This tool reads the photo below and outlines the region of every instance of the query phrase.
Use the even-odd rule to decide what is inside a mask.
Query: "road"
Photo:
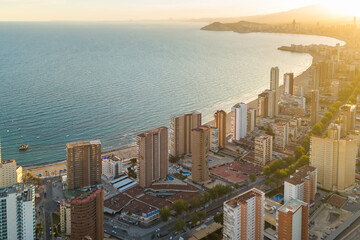
[[[359,218],[353,222],[349,227],[340,234],[339,235],[339,236],[334,239],[337,240],[358,240],[360,235],[360,218]]]

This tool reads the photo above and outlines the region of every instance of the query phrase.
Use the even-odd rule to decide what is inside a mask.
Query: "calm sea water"
[[[230,110],[231,105],[240,101],[250,101],[269,85],[269,71],[272,66],[279,66],[282,74],[286,72],[294,72],[297,76],[311,65],[312,57],[306,54],[300,54],[278,51],[278,46],[293,44],[323,44],[334,45],[340,41],[326,37],[279,34],[240,34],[229,32],[199,31],[203,24],[193,23],[0,23],[0,130],[3,159],[15,159],[19,164],[28,165],[65,159],[65,144],[70,141],[93,138],[100,138],[103,145],[103,152],[133,144],[136,134],[164,125],[169,127],[171,115],[196,110],[203,112],[203,121],[211,120],[214,110],[221,109]],[[27,152],[18,152],[18,146],[22,143],[27,143],[31,146]]]

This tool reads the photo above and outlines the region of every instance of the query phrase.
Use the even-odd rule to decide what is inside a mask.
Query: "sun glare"
[[[360,6],[360,1],[358,0],[342,0],[344,1],[336,0],[333,0],[329,1],[325,1],[324,5],[325,4],[332,9],[330,10],[334,11],[337,15],[346,16],[360,16],[360,10],[359,12]]]

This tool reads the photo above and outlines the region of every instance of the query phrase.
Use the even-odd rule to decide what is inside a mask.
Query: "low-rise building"
[[[124,171],[123,166],[121,159],[118,158],[114,156],[112,157],[104,157],[102,163],[102,173],[106,178],[111,179],[119,177]]]

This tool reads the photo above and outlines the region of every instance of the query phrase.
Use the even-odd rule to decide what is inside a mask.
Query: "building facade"
[[[252,189],[229,200],[224,203],[224,213],[223,236],[223,240],[232,240],[245,239],[262,240],[264,237],[264,210],[265,194],[261,191],[255,188]]]
[[[351,131],[355,129],[356,113],[356,105],[353,105],[347,104],[340,107],[340,111],[339,118],[341,130],[341,134],[340,134],[342,138],[346,137],[349,133]]]
[[[227,115],[225,111],[221,110],[218,110],[214,115],[214,124],[215,128],[218,128],[218,146],[220,149],[225,147],[226,145],[226,131]]]
[[[249,134],[254,131],[254,130],[256,126],[256,110],[253,108],[248,108],[247,111],[247,134]]]
[[[278,115],[278,104],[280,96],[279,87],[279,69],[278,67],[274,67],[271,69],[270,76],[270,90],[274,92],[273,105],[273,115],[276,116]]]
[[[77,195],[71,199],[65,199],[61,201],[60,206],[60,221],[61,231],[67,235],[70,235],[70,239],[78,240],[86,237],[90,237],[94,240],[102,240],[104,237],[104,205],[103,192],[102,188],[97,188],[95,189],[88,190]]]
[[[275,141],[275,145],[277,148],[284,149],[287,147],[289,140],[289,122],[285,121],[276,121],[274,125]]]
[[[112,158],[107,158],[102,160],[102,173],[105,177],[110,178],[116,178],[121,175],[124,171],[122,162],[120,159]]]
[[[16,184],[8,187],[0,188],[0,239],[28,240],[36,239],[35,226],[35,187],[31,185],[25,184]]]
[[[308,240],[309,230],[308,226],[309,218],[309,213],[308,204],[302,201],[296,199],[292,199],[287,202],[281,207],[277,211],[277,228],[278,240]]]
[[[209,139],[208,150],[215,152],[218,152],[219,148],[219,132],[218,128],[214,127],[215,126],[210,126],[209,129]]]
[[[255,163],[260,165],[264,166],[271,162],[272,158],[272,144],[273,146],[272,136],[268,135],[262,135],[255,138]]]
[[[136,136],[137,142],[138,159],[139,163],[138,168],[138,173],[139,185],[143,187],[149,187],[153,182],[161,179],[165,179],[168,173],[168,160],[169,156],[168,151],[168,128],[164,127],[161,127],[138,135]]]
[[[192,146],[193,151],[192,156],[192,180],[196,182],[206,182],[209,178],[208,160],[207,158],[209,139],[209,131],[210,131],[209,127],[205,126],[201,126],[201,127],[193,129],[193,133]]]
[[[312,90],[311,108],[311,124],[314,125],[319,121],[319,115],[318,115],[320,108],[319,101],[320,97],[319,94],[319,90]]]
[[[0,187],[4,187],[13,185],[17,183],[17,172],[16,161],[14,160],[7,160],[5,161],[0,161]]]
[[[310,205],[315,201],[315,196],[317,192],[317,170],[315,167],[307,166],[303,166],[288,178],[284,182],[284,203],[292,199],[297,199],[301,201],[305,202]]]
[[[238,103],[232,107],[232,117],[233,135],[233,139],[238,141],[239,140],[242,138],[245,138],[247,134],[247,105],[244,103]]]
[[[172,117],[171,121],[170,136],[170,154],[173,156],[178,156],[189,155],[193,152],[191,150],[192,128],[196,128],[201,126],[201,113],[195,111],[190,113],[178,116]]]
[[[310,146],[310,165],[317,168],[317,179],[319,186],[329,191],[344,190],[354,185],[355,181],[355,171],[357,151],[357,141],[351,138],[341,139],[340,136],[340,126],[336,124],[331,124],[328,129],[328,137],[322,137],[312,136]]]
[[[293,95],[294,93],[294,74],[292,73],[288,73],[284,74],[284,93],[289,95]]]
[[[93,185],[101,184],[102,167],[101,148],[101,143],[99,139],[93,140],[87,140],[68,143],[66,146],[67,156],[67,172],[68,190],[75,189]]]
[[[265,91],[258,95],[258,116],[261,117],[265,118],[269,117],[271,118],[274,116],[273,105],[274,92],[270,90],[265,90]]]

